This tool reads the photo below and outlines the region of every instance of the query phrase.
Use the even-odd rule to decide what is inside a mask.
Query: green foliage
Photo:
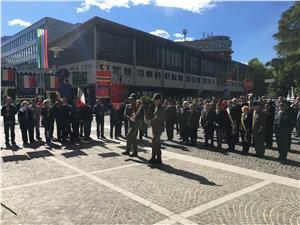
[[[274,34],[274,37],[278,42],[274,47],[277,52],[278,58],[273,58],[269,64],[273,67],[276,80],[276,85],[278,88],[277,93],[283,95],[287,95],[288,91],[291,86],[295,87],[298,91],[300,84],[300,2],[296,2],[289,9],[282,14],[281,18],[278,23],[278,33]]]
[[[265,95],[268,91],[268,84],[264,83],[265,79],[268,79],[273,77],[273,73],[272,69],[267,67],[260,61],[256,58],[252,59],[248,62],[248,64],[249,66],[253,68],[254,79],[253,92],[255,95],[260,96]]]

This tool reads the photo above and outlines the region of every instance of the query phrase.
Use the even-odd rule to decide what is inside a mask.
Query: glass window
[[[126,75],[130,76],[132,73],[132,72],[131,68],[124,68],[124,75]]]
[[[206,79],[204,77],[203,82],[203,84],[206,84]]]
[[[165,79],[170,80],[170,73],[165,73]]]
[[[153,78],[153,71],[147,71],[146,73],[146,77],[149,78]]]
[[[179,81],[183,81],[183,76],[182,75],[178,75],[178,79]]]
[[[176,74],[172,74],[172,80],[177,80],[177,75]]]
[[[199,77],[197,77],[197,83],[201,83],[201,78]]]
[[[191,79],[194,84],[195,82],[195,77],[192,77]]]
[[[189,82],[190,82],[191,79],[190,76],[186,76],[186,81]]]
[[[211,82],[210,78],[209,80],[208,78],[207,83],[210,84]]]

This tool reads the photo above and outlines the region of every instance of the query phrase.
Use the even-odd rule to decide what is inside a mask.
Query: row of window
[[[33,55],[37,53],[37,46],[35,45],[31,45],[33,46],[30,46],[26,48],[12,54],[5,57],[3,57],[3,61],[6,63],[15,63],[16,61],[20,59],[25,58],[28,56],[29,56]]]
[[[28,71],[36,69],[38,65],[37,64],[37,59],[34,59],[30,60],[21,64],[18,64],[16,67],[17,70],[20,71]]]
[[[36,30],[34,30],[32,31],[27,33],[11,42],[7,44],[2,47],[2,51],[3,53],[11,50],[15,48],[24,44],[33,40],[36,40],[37,36],[37,34]],[[40,27],[43,28],[44,28],[44,26]]]

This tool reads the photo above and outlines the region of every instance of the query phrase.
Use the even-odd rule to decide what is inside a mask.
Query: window
[[[144,77],[144,70],[139,70],[141,69],[137,70],[137,76],[140,77]]]
[[[204,77],[203,82],[203,84],[206,84],[206,79]]]
[[[212,80],[212,84],[215,84],[215,80]]]
[[[172,74],[172,80],[177,80],[177,75],[176,74]]]
[[[179,81],[183,81],[183,76],[182,75],[178,75],[178,79]]]
[[[192,77],[192,82],[195,83],[195,77]]]
[[[165,73],[165,78],[166,80],[170,80],[170,73]]]
[[[199,77],[197,77],[197,83],[201,83],[201,78]]]
[[[146,73],[146,77],[149,78],[153,78],[153,71],[147,71]]]
[[[189,82],[190,82],[191,78],[190,80],[190,76],[186,76],[186,81]]]
[[[131,76],[132,72],[131,68],[124,68],[124,75]]]
[[[160,79],[161,77],[161,73],[159,72],[155,72],[155,79]]]
[[[209,78],[207,81],[208,84],[211,84],[211,80]]]
[[[121,75],[121,67],[116,66],[112,66],[114,67],[111,69],[113,69],[113,73],[117,75],[117,76]]]

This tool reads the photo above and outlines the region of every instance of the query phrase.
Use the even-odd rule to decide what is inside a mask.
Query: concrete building
[[[180,42],[179,43],[183,44],[183,45],[192,47],[209,54],[228,59],[231,59],[231,54],[232,56],[233,50],[231,49],[232,45],[232,42],[228,36],[208,36],[205,38],[201,39],[192,41],[188,41]]]
[[[1,60],[2,66],[7,67],[13,67],[20,71],[32,71],[37,69],[37,49],[36,40],[37,36],[36,31],[39,28],[43,28],[48,29],[49,33],[49,42],[53,41],[64,33],[69,31],[75,27],[76,25],[55,19],[47,17],[45,17],[14,35],[7,38],[4,38],[1,42],[2,49],[1,54]]]
[[[97,17],[95,17],[77,26],[59,21],[55,26],[44,27],[49,29],[49,68],[56,66],[67,69],[70,73],[69,81],[72,85],[72,77],[75,73],[82,72],[87,74],[87,82],[82,85],[84,90],[91,96],[95,96],[95,91],[96,73],[104,65],[108,65],[112,72],[112,81],[115,82],[121,81],[125,83],[130,91],[157,92],[156,91],[173,96],[194,95],[208,95],[206,96],[218,95],[222,96],[226,90],[232,93],[239,94],[244,92],[243,83],[244,79],[248,78],[252,79],[252,71],[250,67],[238,62],[208,54],[196,48],[188,46],[149,34],[145,32],[138,30]],[[36,69],[36,53],[27,56],[20,55],[17,60],[13,57],[14,62],[8,61],[16,67],[21,69],[20,62],[27,63],[28,60],[33,60],[32,69]],[[50,18],[45,18],[35,24],[17,34],[18,38],[24,34],[32,33],[39,27],[45,24],[44,20],[49,21],[58,21]],[[6,59],[11,54],[17,52],[17,49],[5,49],[3,56]],[[22,46],[34,46],[35,42],[32,37],[28,42],[23,42]],[[1,45],[6,48],[10,42],[17,39],[15,36],[7,41]],[[61,52],[54,57],[54,50],[58,50]]]

